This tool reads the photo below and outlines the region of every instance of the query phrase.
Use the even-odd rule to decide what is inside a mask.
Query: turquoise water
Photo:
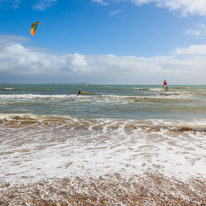
[[[206,117],[206,86],[191,86],[187,85],[183,86],[170,86],[168,91],[164,90],[161,85],[0,85],[0,113],[9,113],[26,114],[24,113],[43,115],[58,115],[95,118],[100,118],[141,119],[176,119],[183,120],[200,119]],[[83,95],[76,95],[80,89]]]

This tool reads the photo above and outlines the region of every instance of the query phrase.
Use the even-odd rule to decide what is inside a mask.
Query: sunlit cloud
[[[0,41],[0,74],[7,74],[8,83],[10,79],[10,75],[23,77],[18,81],[23,83],[27,80],[32,79],[32,83],[38,82],[39,77],[43,78],[44,76],[46,83],[50,82],[54,79],[58,82],[66,81],[69,82],[82,82],[101,83],[108,82],[111,84],[149,84],[147,83],[156,84],[161,83],[163,79],[167,79],[175,84],[200,84],[206,84],[205,75],[206,77],[206,45],[192,45],[187,48],[177,48],[169,56],[155,56],[148,58],[144,57],[128,56],[104,55],[85,55],[76,53],[63,55],[51,54],[44,50],[36,48],[25,47],[23,44],[17,41],[7,39],[7,41]],[[3,80],[6,81],[5,77]]]
[[[106,4],[113,3],[118,3],[122,2],[135,4],[137,6],[141,6],[147,4],[152,4],[157,7],[161,8],[165,8],[169,10],[170,11],[178,11],[183,16],[192,15],[196,15],[205,16],[206,14],[206,1],[204,0],[108,0],[103,2]],[[102,4],[103,1],[101,0],[92,0]]]
[[[111,11],[110,14],[112,16],[118,15],[118,14],[122,12],[122,10],[113,10],[115,11]]]
[[[94,2],[99,3],[99,4],[104,6],[108,5],[108,2],[107,2],[103,0],[91,0]]]
[[[206,44],[202,44],[204,45],[192,45],[187,48],[180,48],[180,47],[175,50],[174,53],[176,55],[194,55],[192,56],[202,55],[206,56]]]
[[[35,10],[43,11],[48,8],[52,6],[51,5],[57,1],[58,0],[38,0],[36,4],[33,4],[32,8]],[[19,7],[20,3],[23,3],[22,0],[0,0],[0,8],[3,7],[9,7],[17,9]]]
[[[4,6],[8,6],[14,8],[18,8],[20,3],[21,3],[21,0],[0,0],[0,7]]]
[[[9,35],[0,35],[0,40],[1,42],[4,41],[2,42],[8,41],[6,42],[10,41],[8,42],[15,41],[27,41],[28,39],[28,38],[23,36]]]
[[[197,38],[205,39],[206,37],[206,25],[204,24],[198,24],[195,28],[186,30],[185,33],[185,34],[195,36]]]
[[[41,1],[34,5],[33,4],[33,9],[36,10],[43,11],[48,8],[54,3],[57,1],[55,0],[41,0]]]
[[[202,16],[206,15],[206,1],[204,0],[165,0],[127,0],[137,5],[140,5],[152,3],[157,7],[164,8],[166,8],[171,11],[179,11],[183,16],[192,15],[202,15]],[[126,0],[122,0],[124,1]]]

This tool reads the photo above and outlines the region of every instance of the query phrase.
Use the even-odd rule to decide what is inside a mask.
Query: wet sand
[[[206,206],[206,176],[205,161],[206,141],[205,124],[173,121],[164,122],[160,121],[148,121],[88,119],[77,119],[69,117],[26,115],[3,115],[0,124],[0,206],[7,206],[160,206]]]
[[[160,205],[169,206],[177,205],[178,206],[206,206],[206,181],[198,179],[190,179],[187,183],[174,179],[170,179],[158,174],[145,173],[141,176],[135,176],[127,179],[118,174],[104,176],[100,176],[98,179],[88,178],[81,178],[77,177],[73,178],[51,179],[47,181],[42,181],[34,184],[24,185],[11,185],[8,183],[0,183],[0,205],[5,206],[15,205],[46,206],[115,206],[133,206],[137,205],[144,206]]]

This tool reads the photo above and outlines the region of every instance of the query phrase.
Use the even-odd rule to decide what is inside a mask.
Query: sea
[[[127,178],[148,173],[157,173],[169,178],[174,178],[183,181],[193,178],[202,180],[206,178],[206,86],[176,85],[171,85],[167,91],[160,85],[0,85],[0,182],[5,182],[11,184],[32,184],[41,181],[59,178],[79,177],[84,178],[97,178],[108,175],[118,174]]]

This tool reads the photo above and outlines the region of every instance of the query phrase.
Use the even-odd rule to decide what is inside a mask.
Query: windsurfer
[[[163,89],[164,87],[167,91],[168,90],[167,81],[165,79],[163,83]]]

